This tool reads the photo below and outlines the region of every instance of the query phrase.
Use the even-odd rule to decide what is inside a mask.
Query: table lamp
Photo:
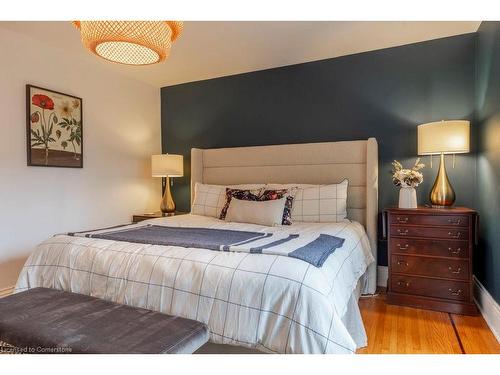
[[[163,215],[168,215],[175,212],[176,206],[171,194],[170,185],[170,177],[183,177],[183,155],[165,154],[161,154],[159,155],[152,155],[151,159],[152,177],[164,177],[166,178],[164,194],[161,203],[160,208]]]
[[[418,155],[440,155],[440,164],[437,176],[430,194],[430,200],[433,206],[438,207],[451,207],[455,201],[455,192],[451,185],[446,172],[444,154],[468,153],[470,145],[470,122],[465,120],[450,120],[427,123],[418,126]]]

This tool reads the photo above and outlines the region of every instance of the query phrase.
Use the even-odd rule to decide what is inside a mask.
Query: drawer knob
[[[409,219],[408,217],[397,217],[396,220],[400,223],[407,223]]]
[[[448,223],[452,224],[453,225],[460,225],[461,223],[461,219],[459,218],[457,219],[448,219]]]
[[[456,267],[458,268],[454,269],[450,266],[449,268],[448,266],[449,271],[453,274],[460,274],[461,272],[461,267]]]
[[[449,288],[449,291],[451,295],[458,296],[462,293],[462,290],[460,289],[452,290],[454,289]]]
[[[407,235],[408,233],[408,229],[397,229],[398,234],[403,235]]]
[[[450,246],[448,250],[452,253],[452,254],[457,255],[461,253],[461,248],[457,248],[456,250],[453,250]]]
[[[399,266],[403,265],[407,267],[408,265],[409,264],[405,261],[399,260],[397,261],[397,265],[401,265]]]
[[[460,238],[461,234],[461,232],[456,232],[454,233],[450,231],[449,233],[448,231],[448,235],[452,237],[453,238]]]
[[[402,281],[398,281],[397,284],[398,286],[409,287],[410,283],[408,282]]]
[[[409,247],[408,243],[407,245],[406,243],[404,246],[399,243],[397,245],[398,249],[403,250],[407,250]]]

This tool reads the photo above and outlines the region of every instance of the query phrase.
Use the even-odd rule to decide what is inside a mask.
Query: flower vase
[[[417,203],[416,190],[414,187],[404,186],[400,188],[399,195],[399,208],[417,208]]]

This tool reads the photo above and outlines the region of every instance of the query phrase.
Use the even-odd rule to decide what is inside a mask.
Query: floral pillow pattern
[[[250,190],[234,189],[230,188],[226,188],[226,201],[224,206],[221,211],[219,219],[224,220],[226,216],[231,200],[233,197],[237,199],[251,201],[258,201],[263,189]]]
[[[226,203],[221,212],[220,219],[224,220],[232,198],[243,200],[256,201],[264,201],[281,199],[286,197],[286,201],[282,221],[282,225],[291,225],[291,214],[294,196],[296,189],[261,190],[243,190],[226,188]]]

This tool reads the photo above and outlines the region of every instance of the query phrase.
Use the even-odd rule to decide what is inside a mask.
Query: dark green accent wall
[[[475,273],[481,282],[495,299],[500,303],[500,22],[483,22],[478,30],[477,57],[477,86],[476,90],[477,122],[479,130],[477,164],[478,182],[477,197],[479,210],[481,215],[480,228],[480,245],[477,251]]]
[[[379,143],[379,209],[397,203],[398,190],[392,186],[390,177],[391,161],[396,158],[408,165],[414,162],[416,155],[416,124],[445,119],[472,119],[474,112],[475,33],[308,63],[161,88],[162,143],[164,152],[184,154],[186,177],[175,180],[174,193],[179,209],[189,211],[189,156],[191,147],[209,148],[364,139],[375,136]],[[448,172],[457,193],[457,204],[475,208],[476,170],[474,148],[473,153],[457,156],[457,167],[452,169],[450,156]],[[437,158],[433,169],[424,169],[425,182],[418,190],[419,203],[425,203],[437,170]],[[383,241],[379,247],[379,264],[386,264],[386,250]]]

